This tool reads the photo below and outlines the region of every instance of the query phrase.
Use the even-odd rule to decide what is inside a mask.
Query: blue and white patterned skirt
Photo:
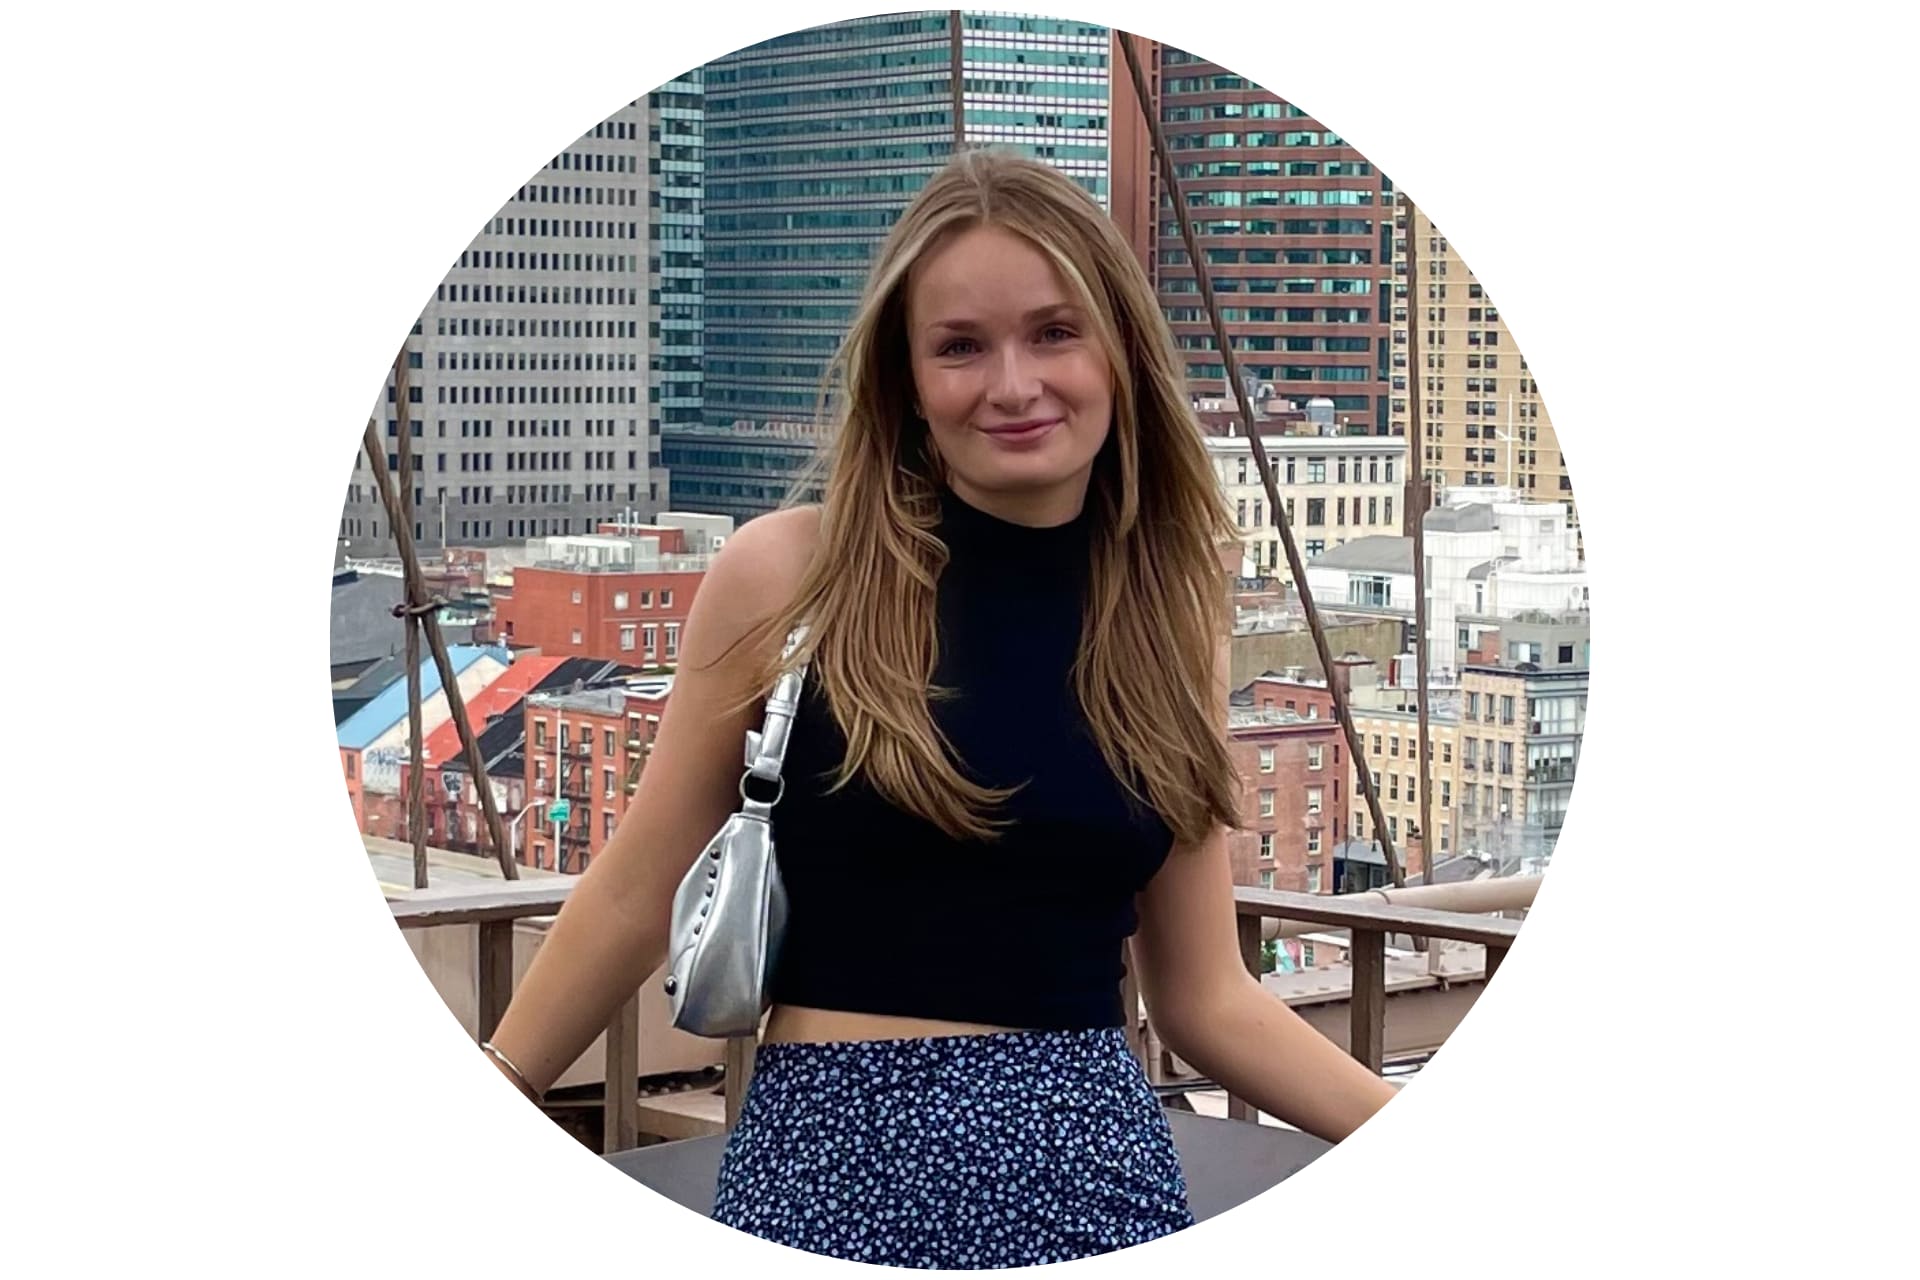
[[[815,1253],[878,1264],[943,1269],[1006,1267],[1062,1261],[1119,1249],[1176,1231],[1192,1223],[1183,1174],[1164,1113],[1119,1028],[826,1043],[774,1043],[761,1046],[742,1114],[722,1157],[713,1218],[753,1235]]]

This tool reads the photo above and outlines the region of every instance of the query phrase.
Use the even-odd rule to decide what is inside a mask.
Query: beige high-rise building
[[[1411,689],[1406,694],[1407,708],[1353,706],[1352,714],[1367,755],[1367,763],[1375,777],[1382,811],[1397,847],[1419,826],[1418,715],[1411,707]],[[1432,795],[1430,816],[1435,836],[1425,841],[1438,861],[1453,856],[1455,825],[1452,811],[1460,777],[1459,720],[1456,700],[1440,699],[1430,715],[1429,732]],[[1357,768],[1349,761],[1349,785],[1352,798],[1352,830],[1355,839],[1375,838],[1358,782]]]
[[[1394,433],[1412,437],[1414,398],[1421,398],[1423,466],[1433,487],[1513,487],[1523,500],[1575,502],[1572,486],[1554,429],[1523,355],[1509,333],[1497,305],[1426,214],[1400,195],[1395,209],[1392,370],[1390,416]],[[1409,244],[1418,256],[1409,273]],[[1417,321],[1417,344],[1408,336]]]

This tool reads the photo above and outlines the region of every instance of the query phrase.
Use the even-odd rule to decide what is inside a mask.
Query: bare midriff
[[[929,1038],[933,1037],[1006,1033],[1019,1029],[999,1026],[807,1008],[780,1004],[771,1011],[762,1036],[762,1043],[824,1043],[852,1041]]]

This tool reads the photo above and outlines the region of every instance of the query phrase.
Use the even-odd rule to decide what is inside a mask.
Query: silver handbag
[[[767,700],[763,728],[746,733],[745,771],[740,782],[741,807],[718,831],[680,883],[672,903],[668,971],[664,984],[675,1027],[696,1035],[717,1038],[755,1034],[769,1001],[768,987],[784,933],[787,903],[774,852],[770,820],[772,808],[785,792],[781,772],[791,724],[797,710],[807,667],[782,672]],[[755,777],[775,787],[771,800],[751,799],[747,783]],[[789,634],[783,656],[791,656],[807,634],[804,625]]]

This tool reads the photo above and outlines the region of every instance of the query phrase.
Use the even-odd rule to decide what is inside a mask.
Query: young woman
[[[793,727],[773,833],[791,908],[757,1067],[722,1166],[714,1217],[762,1237],[833,1256],[908,1266],[1002,1267],[1082,1257],[1164,1235],[1192,1222],[1167,1121],[1126,1043],[1119,991],[1128,936],[1154,1028],[1173,1052],[1262,1110],[1335,1141],[1371,1116],[1393,1092],[1262,989],[1239,958],[1224,830],[1236,822],[1237,779],[1225,744],[1229,568],[1239,549],[1189,407],[1173,343],[1145,274],[1112,222],[1080,188],[1045,164],[970,150],[932,179],[887,238],[837,362],[838,420],[822,505],[792,507],[746,523],[716,558],[691,610],[673,696],[630,814],[562,912],[493,1040],[508,1075],[535,1096],[584,1050],[621,1001],[663,963],[674,886],[736,804],[744,732],[757,725],[791,626],[808,624],[806,695]]]

